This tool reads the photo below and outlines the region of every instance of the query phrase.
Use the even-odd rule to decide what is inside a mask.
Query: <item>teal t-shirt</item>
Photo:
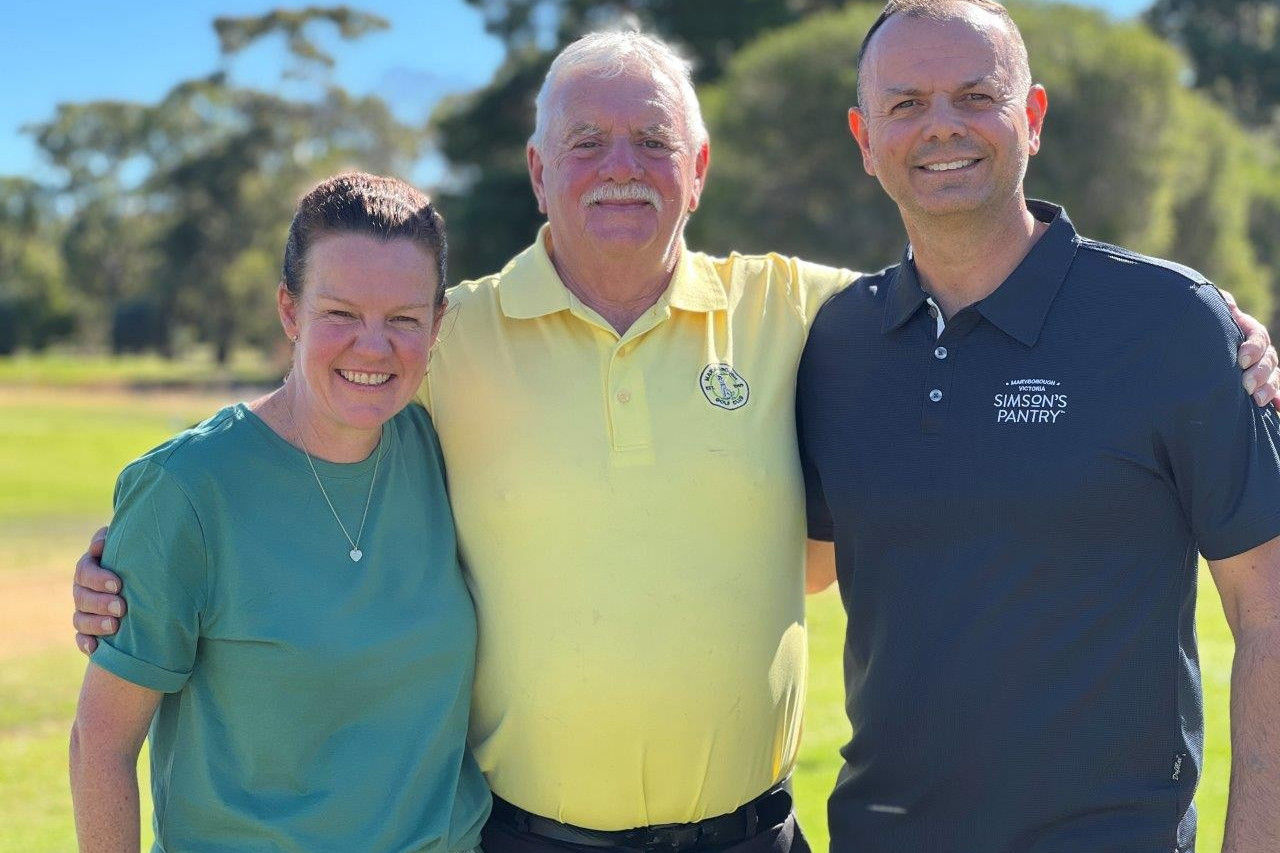
[[[155,851],[455,851],[474,848],[489,810],[489,793],[465,742],[474,665],[476,626],[472,603],[461,575],[437,438],[425,409],[413,404],[384,425],[377,474],[357,564],[303,456],[242,404],[237,403],[133,462],[120,475],[103,563],[122,577],[129,610],[119,633],[100,645],[92,662],[134,683],[166,693],[150,729]],[[352,465],[314,461],[330,498],[352,535],[358,530],[379,450]]]

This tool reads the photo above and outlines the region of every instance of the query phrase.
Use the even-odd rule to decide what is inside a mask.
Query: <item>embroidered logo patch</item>
[[[1004,383],[1006,391],[993,395],[997,423],[1055,423],[1066,410],[1068,403],[1067,395],[1061,391],[1061,383],[1055,380],[1037,379],[1014,379]]]
[[[707,365],[701,372],[699,382],[703,392],[709,402],[718,407],[728,410],[735,410],[745,405],[749,398],[749,385],[731,365],[720,363]]]

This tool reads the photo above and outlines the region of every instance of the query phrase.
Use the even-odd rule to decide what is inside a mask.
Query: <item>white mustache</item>
[[[623,202],[638,201],[647,203],[653,206],[657,211],[661,211],[663,204],[662,200],[657,191],[647,185],[639,183],[629,183],[623,184],[607,183],[596,187],[585,195],[582,200],[583,207],[605,202]]]

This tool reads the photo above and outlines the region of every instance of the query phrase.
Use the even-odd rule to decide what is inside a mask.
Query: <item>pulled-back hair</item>
[[[961,17],[966,7],[976,8],[990,13],[1001,20],[1009,31],[1015,51],[1015,84],[1024,89],[1032,85],[1027,52],[1020,30],[1005,7],[995,0],[889,0],[862,40],[857,59],[858,75],[858,100],[861,105],[863,101],[862,71],[865,58],[874,35],[891,16],[900,15],[938,22],[945,22]]]
[[[312,245],[327,236],[342,234],[366,235],[384,241],[408,239],[434,259],[439,279],[434,296],[436,306],[442,304],[445,292],[447,247],[443,220],[425,194],[401,180],[359,172],[342,174],[326,179],[301,198],[290,227],[284,253],[282,280],[291,298],[297,300],[301,297],[306,273],[307,254]]]

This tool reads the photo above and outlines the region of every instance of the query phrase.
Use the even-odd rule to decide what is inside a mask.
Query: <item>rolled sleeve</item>
[[[167,670],[152,663],[132,656],[111,645],[111,639],[99,644],[92,657],[93,663],[123,679],[143,687],[166,693],[177,692],[185,685],[190,675],[190,671],[178,672]]]
[[[117,635],[103,639],[92,661],[124,679],[155,690],[174,693],[186,683],[195,659],[203,601],[206,597],[204,537],[198,516],[183,488],[158,464],[144,460],[130,465],[117,480],[116,507],[103,556],[103,565],[120,575],[129,609]]]

